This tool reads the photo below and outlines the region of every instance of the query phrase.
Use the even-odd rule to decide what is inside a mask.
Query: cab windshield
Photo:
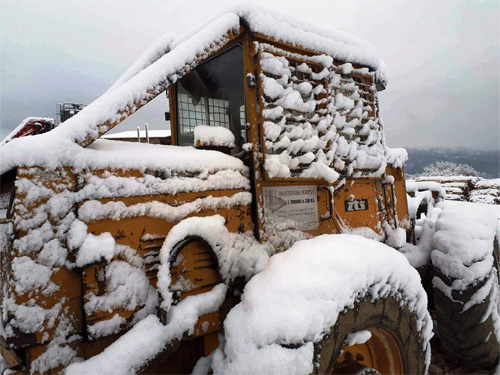
[[[246,118],[244,102],[244,84],[242,47],[237,45],[200,65],[176,83],[176,107],[177,139],[178,145],[193,145],[194,139],[194,128],[198,125],[220,126],[231,130],[235,136],[236,144],[240,146],[246,142]]]

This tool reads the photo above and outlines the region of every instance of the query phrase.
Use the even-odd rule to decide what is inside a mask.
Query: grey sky
[[[279,10],[294,16],[356,35],[372,43],[388,66],[390,81],[387,89],[380,94],[381,114],[385,123],[387,141],[391,147],[460,146],[483,149],[500,149],[500,0],[410,0],[387,0],[297,1],[259,0],[255,2]],[[52,1],[0,0],[0,113],[1,119],[0,139],[6,135],[27,116],[55,115],[58,102],[73,102],[89,103],[100,95],[153,43],[166,32],[173,31],[180,34],[218,13],[234,1],[225,0],[185,1],[98,1],[80,0]],[[132,129],[148,120],[152,128],[163,127],[164,98],[159,98],[115,129],[119,131]]]

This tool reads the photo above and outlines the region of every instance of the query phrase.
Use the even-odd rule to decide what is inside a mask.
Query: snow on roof
[[[110,134],[106,134],[100,138],[107,139],[128,139],[137,138],[137,131],[126,131],[122,132]],[[148,130],[148,134],[150,138],[166,138],[171,136],[171,130]],[[145,130],[140,130],[140,137],[145,139],[146,135]]]
[[[230,40],[229,33],[237,34],[243,25],[252,32],[257,33],[320,53],[329,55],[335,59],[367,66],[375,70],[376,79],[384,84],[387,80],[385,67],[370,44],[360,39],[341,32],[334,31],[306,22],[296,20],[291,17],[260,7],[243,5],[233,8],[210,21],[198,30],[190,32],[170,42],[171,36],[166,36],[156,43],[154,48],[147,51],[108,91],[77,114],[49,133],[37,136],[13,140],[0,148],[1,163],[0,174],[16,166],[29,165],[70,165],[74,156],[70,143],[77,143],[84,146],[91,143],[123,120],[179,79],[185,72],[198,64],[204,57],[221,49],[224,44]],[[54,157],[62,159],[54,160],[42,155],[48,152]],[[59,152],[49,151],[49,146],[61,149]],[[156,59],[164,51],[170,51],[161,57]],[[146,65],[157,59],[153,64]]]

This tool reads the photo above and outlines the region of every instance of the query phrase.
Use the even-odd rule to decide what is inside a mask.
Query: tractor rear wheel
[[[316,364],[314,374],[407,374],[424,373],[426,369],[426,350],[424,342],[418,335],[416,316],[411,312],[395,298],[389,296],[373,301],[369,298],[356,303],[353,308],[341,314],[327,336],[320,342],[315,345],[315,358],[320,358]],[[348,335],[361,331],[367,331],[371,332],[371,337],[365,342],[348,346]]]
[[[500,320],[499,316],[500,310],[499,281],[499,254],[498,239],[496,239],[493,251],[493,262],[491,270],[481,279],[471,284],[464,290],[452,290],[452,286],[455,280],[445,275],[438,267],[434,266],[433,284],[446,285],[452,293],[445,293],[439,288],[434,288],[434,302],[438,333],[442,344],[447,353],[461,361],[485,368],[491,368],[498,364],[500,355]],[[467,267],[474,267],[473,263]]]

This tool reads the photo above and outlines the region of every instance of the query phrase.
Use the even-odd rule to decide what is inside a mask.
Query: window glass
[[[243,59],[241,46],[237,45],[201,65],[185,76],[176,84],[177,122],[178,145],[193,145],[194,139],[194,127],[198,125],[221,126],[231,130],[235,136],[237,146],[243,144],[246,140],[246,118],[244,102],[244,92]]]

